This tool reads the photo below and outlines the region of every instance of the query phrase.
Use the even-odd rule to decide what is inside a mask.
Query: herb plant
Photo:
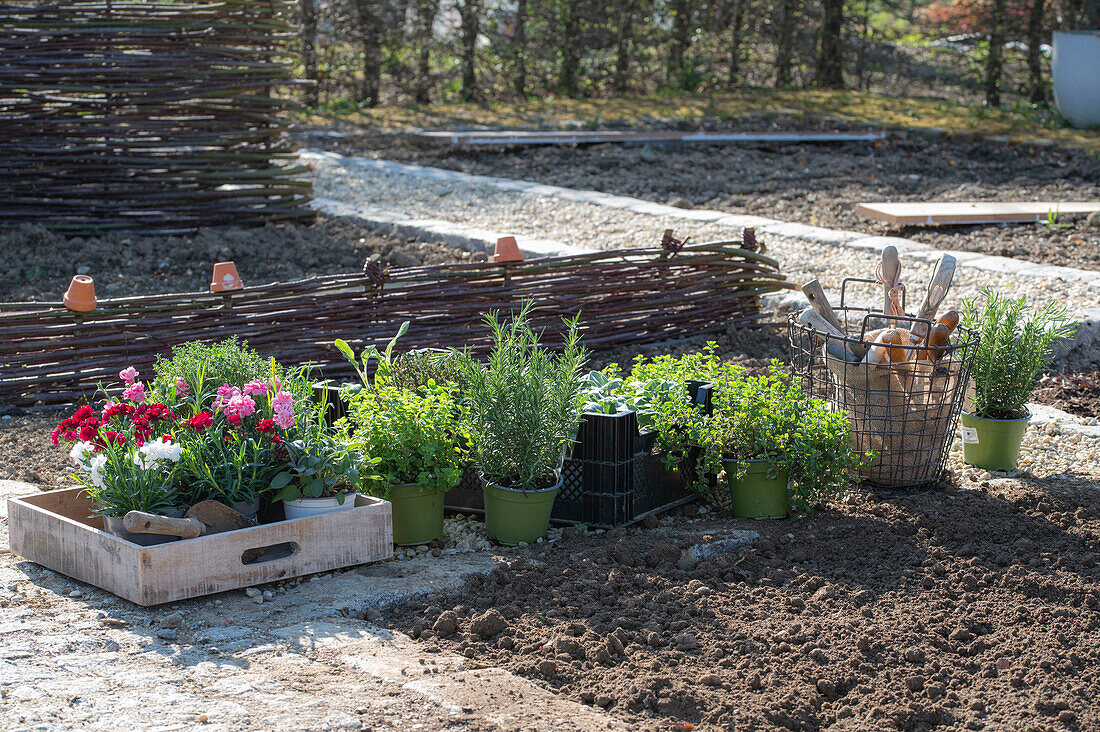
[[[461,417],[450,388],[429,382],[418,391],[388,386],[362,391],[352,399],[345,423],[351,447],[378,460],[374,468],[381,478],[368,489],[374,495],[386,499],[393,485],[416,484],[419,490],[449,490],[460,483],[465,456],[463,446],[468,441],[462,430]]]
[[[394,358],[393,352],[397,342],[408,330],[410,322],[405,320],[400,327],[397,334],[391,339],[384,350],[380,350],[373,344],[364,348],[358,360],[351,346],[345,340],[337,339],[334,345],[356,370],[364,387],[369,387],[373,383],[370,377],[370,369],[371,361],[376,361],[374,374],[374,379],[387,383],[389,378]]]
[[[543,348],[529,321],[532,304],[528,301],[509,323],[502,322],[497,312],[488,313],[483,320],[492,332],[493,347],[486,365],[463,357],[467,383],[463,397],[468,410],[474,461],[490,483],[526,491],[547,488],[556,483],[566,446],[574,434],[580,418],[581,372],[587,353],[579,341],[577,318],[566,320],[566,342],[562,353],[553,353]]]
[[[964,325],[978,333],[980,340],[975,354],[973,367],[975,416],[992,419],[1018,419],[1027,415],[1026,405],[1042,373],[1051,366],[1054,347],[1073,335],[1077,326],[1063,305],[1052,303],[1040,310],[1034,312],[1023,297],[1015,299],[1002,295],[990,287],[982,290],[983,305],[973,298],[964,301]]]
[[[392,361],[390,368],[389,382],[400,389],[419,390],[427,388],[430,382],[440,385],[453,385],[460,388],[464,382],[464,371],[458,360],[451,358],[447,352],[434,349],[417,349],[397,356]]]
[[[725,463],[737,462],[737,472],[726,478],[740,478],[746,473],[747,461],[765,460],[771,463],[776,471],[788,471],[796,488],[790,499],[798,509],[808,512],[817,504],[846,488],[852,471],[860,465],[861,459],[852,449],[847,414],[829,409],[826,403],[805,393],[800,382],[785,375],[778,361],[773,361],[766,375],[721,381],[717,386],[713,414],[695,425],[693,437],[703,448],[704,474],[717,475]]]
[[[264,359],[243,340],[235,335],[221,342],[212,344],[194,341],[173,346],[170,357],[158,356],[154,365],[155,378],[153,388],[154,395],[165,401],[182,401],[185,397],[197,395],[213,395],[223,383],[242,385],[254,380],[264,381],[283,377],[283,368],[273,359]]]

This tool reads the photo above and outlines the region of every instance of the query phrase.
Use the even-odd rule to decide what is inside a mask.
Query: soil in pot
[[[344,499],[342,505],[337,497],[303,498],[291,501],[283,501],[285,516],[286,520],[291,520],[310,517],[326,513],[343,510],[349,510],[355,507],[355,491],[344,494]]]
[[[785,471],[775,471],[772,462],[765,460],[723,460],[722,464],[727,474],[733,512],[737,517],[758,519],[765,518],[785,518],[788,514],[788,492],[789,474]],[[731,477],[737,474],[739,467],[743,463],[748,465],[745,474],[739,478]],[[769,478],[769,471],[775,476]]]
[[[502,544],[515,545],[521,542],[533,543],[546,534],[555,499],[563,482],[560,476],[555,484],[545,489],[525,491],[496,485],[483,480],[486,529],[489,536]]]
[[[438,489],[428,490],[418,490],[418,484],[411,483],[391,487],[389,499],[392,506],[393,528],[393,539],[395,544],[403,546],[425,544],[442,537],[444,528],[444,493]]]
[[[964,460],[970,465],[988,470],[1009,471],[1016,467],[1023,438],[1030,418],[1030,414],[1019,419],[1005,420],[983,418],[964,411],[960,417]]]

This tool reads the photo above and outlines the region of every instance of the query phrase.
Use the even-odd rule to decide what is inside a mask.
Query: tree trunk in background
[[[461,66],[462,70],[460,94],[464,101],[469,101],[475,98],[477,94],[476,73],[476,44],[480,28],[481,0],[467,0],[456,6],[460,16],[461,58]]]
[[[781,14],[778,33],[775,66],[775,87],[782,88],[791,85],[791,64],[793,52],[793,33],[796,4],[795,0],[783,0],[781,7]]]
[[[620,0],[618,9],[619,15],[619,24],[616,45],[615,68],[613,85],[616,92],[622,94],[626,93],[633,42],[634,0]]]
[[[383,21],[382,8],[377,0],[355,0],[355,7],[357,16],[358,30],[363,56],[363,78],[358,100],[372,107],[379,103],[380,99],[382,42]]]
[[[1047,96],[1042,70],[1041,59],[1041,47],[1043,36],[1043,27],[1045,15],[1045,0],[1032,0],[1029,15],[1027,34],[1027,64],[1029,73],[1030,101],[1035,104],[1040,104],[1046,102]]]
[[[526,37],[527,12],[528,6],[527,0],[517,0],[513,43],[513,85],[515,94],[522,98],[526,98],[526,48],[527,44]]]
[[[315,0],[301,0],[300,4],[301,20],[301,31],[300,36],[302,59],[305,77],[312,82],[305,90],[305,99],[308,106],[317,106],[319,102],[319,80],[316,45],[317,27],[317,10]]]
[[[844,84],[843,72],[844,62],[843,32],[844,14],[844,0],[822,0],[823,15],[816,77],[819,85],[828,88],[842,88]]]
[[[1085,6],[1089,29],[1100,29],[1100,0],[1085,0]]]
[[[416,40],[417,53],[416,74],[414,98],[417,104],[429,104],[431,84],[430,61],[434,22],[438,9],[438,0],[417,0],[416,7]]]
[[[579,15],[577,6],[578,0],[565,0],[562,5],[563,12],[562,25],[563,34],[560,51],[559,85],[567,96],[576,96],[578,90],[577,83],[577,78],[579,67]]]
[[[691,28],[690,0],[671,0],[670,9],[672,13],[672,29],[667,76],[669,85],[679,87],[682,82],[685,65],[685,56],[690,42]]]
[[[1003,50],[1005,39],[1004,19],[1007,0],[993,0],[990,22],[989,45],[986,69],[985,87],[986,103],[988,107],[1000,107],[1000,89],[1002,72]]]
[[[734,88],[740,81],[740,69],[742,50],[742,38],[744,27],[745,8],[748,0],[735,0],[730,20],[730,37],[727,87]]]

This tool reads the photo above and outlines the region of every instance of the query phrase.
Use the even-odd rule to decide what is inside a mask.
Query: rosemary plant
[[[1041,374],[1052,365],[1054,347],[1072,336],[1077,326],[1064,306],[1054,303],[1034,312],[1023,297],[1015,299],[1002,295],[989,287],[982,290],[984,304],[980,305],[975,297],[964,301],[964,325],[976,331],[980,338],[973,365],[975,416],[991,419],[1018,419],[1027,415],[1026,405]]]
[[[469,424],[474,460],[486,480],[497,485],[526,491],[547,488],[556,483],[566,445],[572,439],[579,421],[582,383],[581,370],[586,360],[586,351],[579,342],[577,318],[565,320],[567,336],[563,352],[555,353],[542,348],[529,320],[532,304],[528,301],[509,323],[502,322],[497,311],[488,313],[483,320],[492,331],[493,347],[487,364],[482,365],[468,358],[461,358],[467,374],[464,397],[469,411]]]

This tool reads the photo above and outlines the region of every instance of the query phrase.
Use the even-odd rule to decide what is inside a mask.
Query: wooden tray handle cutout
[[[292,541],[288,541],[246,550],[242,554],[240,559],[242,565],[253,565],[270,563],[292,557],[300,551],[300,545]]]

